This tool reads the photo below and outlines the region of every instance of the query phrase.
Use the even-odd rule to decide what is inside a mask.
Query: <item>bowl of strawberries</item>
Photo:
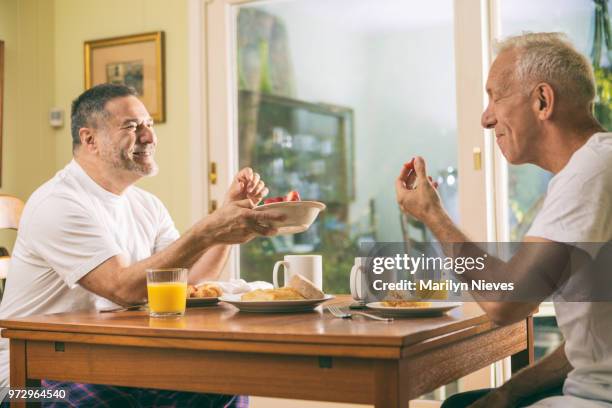
[[[279,235],[294,234],[306,231],[315,220],[320,212],[326,208],[325,204],[315,201],[301,200],[299,193],[296,191],[291,191],[284,196],[274,197],[266,199],[263,204],[255,208],[255,211],[267,211],[274,210],[275,213],[283,213],[286,217],[284,221],[274,222],[272,224],[278,231]]]

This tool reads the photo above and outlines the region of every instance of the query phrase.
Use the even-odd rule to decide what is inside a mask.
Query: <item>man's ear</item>
[[[79,135],[82,147],[91,152],[97,150],[97,142],[95,133],[93,129],[88,127],[83,127],[79,129]]]
[[[555,105],[555,94],[554,90],[550,84],[544,82],[538,84],[535,88],[533,98],[534,103],[533,106],[535,111],[537,115],[540,120],[545,120],[550,119],[554,111]]]

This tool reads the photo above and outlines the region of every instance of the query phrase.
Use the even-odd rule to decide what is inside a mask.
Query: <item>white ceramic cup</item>
[[[283,260],[275,263],[273,271],[273,283],[275,288],[280,287],[278,280],[278,271],[282,265],[284,268],[284,281],[286,285],[290,279],[294,274],[299,274],[313,282],[313,283],[319,290],[323,290],[322,283],[322,255],[286,255]]]
[[[367,257],[357,257],[354,264],[351,269],[350,276],[350,288],[351,294],[354,300],[360,302],[365,300],[365,295],[364,284],[366,271],[366,267]]]

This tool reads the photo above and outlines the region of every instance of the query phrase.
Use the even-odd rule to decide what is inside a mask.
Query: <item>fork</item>
[[[113,313],[126,311],[141,310],[144,306],[145,308],[146,304],[135,304],[137,305],[133,305],[122,307],[118,307],[107,309],[100,309],[99,312],[102,313]]]
[[[330,313],[336,317],[345,319],[352,318],[353,315],[361,315],[375,320],[388,322],[392,322],[394,318],[386,318],[363,312],[352,312],[350,313],[342,311],[338,306],[331,305],[326,308]]]

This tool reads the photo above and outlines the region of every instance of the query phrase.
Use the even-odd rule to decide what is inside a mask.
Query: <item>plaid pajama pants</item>
[[[42,406],[50,408],[81,407],[95,408],[124,407],[142,408],[147,407],[162,407],[166,408],[177,407],[222,408],[249,408],[248,396],[223,395],[219,394],[207,394],[150,389],[146,389],[92,384],[68,383],[42,380],[42,387],[53,390],[66,389],[67,401],[42,403]]]

